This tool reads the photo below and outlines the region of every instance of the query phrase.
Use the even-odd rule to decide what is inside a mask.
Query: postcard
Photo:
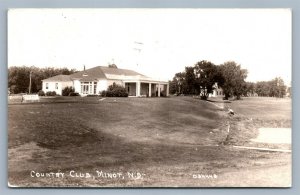
[[[147,9],[134,8],[96,9],[9,9],[8,15],[8,187],[92,187],[100,188],[113,187],[121,188],[168,187],[292,187],[292,149],[291,145],[292,103],[291,77],[292,61],[292,26],[290,9]]]

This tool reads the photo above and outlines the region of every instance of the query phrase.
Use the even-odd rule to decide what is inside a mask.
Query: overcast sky
[[[175,73],[183,71],[185,66],[193,66],[197,61],[208,60],[216,64],[232,60],[249,70],[247,81],[269,80],[277,76],[281,76],[287,84],[291,81],[291,12],[287,9],[15,9],[9,11],[8,26],[8,66],[14,66],[61,67],[74,68],[81,71],[84,65],[88,68],[100,65],[107,65],[114,62],[120,68],[133,69],[148,76],[164,80],[172,79]]]

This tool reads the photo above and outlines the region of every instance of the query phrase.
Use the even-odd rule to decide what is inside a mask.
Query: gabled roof
[[[122,76],[143,76],[143,77],[145,76],[141,74],[132,70],[124,69],[109,67],[102,66],[98,66],[96,67],[75,73],[71,75],[71,79],[77,79],[81,81],[90,81],[98,79],[107,79],[111,78],[111,75]]]
[[[63,81],[67,82],[68,81],[72,81],[70,77],[70,75],[57,75],[43,80],[44,81],[50,81],[48,82],[54,81],[58,81],[63,82]]]
[[[141,74],[132,70],[125,69],[113,68],[103,66],[99,66],[105,75],[106,74],[117,75],[132,76],[145,76]]]
[[[43,80],[46,81],[70,81],[74,80],[87,81],[92,81],[100,79],[114,79],[112,78],[119,79],[125,77],[138,77],[147,78],[147,77],[139,73],[132,70],[115,68],[111,67],[100,66],[96,66],[96,67],[88,69],[69,75],[59,75]]]
[[[98,66],[90,69],[87,69],[83,71],[78,72],[71,75],[70,74],[72,80],[73,79],[78,79],[80,80],[84,78],[84,80],[89,80],[102,79],[106,79],[106,77],[102,70],[101,70],[100,66]]]

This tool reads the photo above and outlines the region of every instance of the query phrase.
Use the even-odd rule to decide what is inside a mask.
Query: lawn
[[[238,101],[232,101],[228,106],[234,110],[237,114],[250,118],[257,120],[260,119],[261,121],[265,121],[266,125],[277,127],[291,127],[291,122],[292,116],[291,107],[292,107],[290,98],[274,98],[262,97],[258,98],[254,97],[244,97],[242,100]],[[280,124],[276,124],[278,126],[274,126],[275,124],[272,124],[272,121],[280,121]]]
[[[190,97],[156,98],[108,98],[101,101],[96,97],[69,97],[65,98],[61,97],[30,104],[14,104],[8,105],[8,173],[10,186],[46,186],[51,187],[56,186],[129,187],[157,187],[161,186],[168,187],[184,186],[199,187],[222,186],[288,186],[290,182],[290,161],[291,155],[287,153],[269,152],[235,149],[229,145],[223,144],[227,137],[227,126],[229,122],[234,127],[238,124],[243,124],[243,128],[233,128],[231,135],[231,140],[242,139],[244,143],[255,135],[255,125],[249,121],[250,111],[241,117],[229,117],[223,110],[208,102]],[[32,171],[36,173],[63,172],[65,177],[31,177]],[[272,120],[279,122],[283,119],[278,116],[286,116],[286,107],[277,111],[281,113],[260,120]],[[97,175],[100,171],[107,173],[119,173],[123,177],[109,178]],[[235,110],[242,109],[248,101],[237,101],[230,104],[235,106]],[[283,181],[267,179],[272,176],[284,178]],[[284,170],[287,175],[281,176],[276,170]],[[78,178],[69,173],[73,170],[78,174]],[[266,107],[277,106],[277,102]],[[286,122],[292,118],[285,117]],[[254,113],[252,117],[259,116]]]
[[[248,145],[249,139],[256,137],[258,132],[258,128],[291,128],[292,121],[291,98],[282,98],[260,97],[244,97],[240,100],[236,101],[221,101],[220,98],[211,98],[211,102],[221,107],[224,107],[224,111],[231,109],[234,111],[235,115],[228,120],[230,127],[231,131],[229,135],[232,139],[230,140],[233,144],[240,145]],[[291,148],[291,145],[280,145],[269,145],[269,147],[276,148]],[[268,144],[257,144],[263,146],[268,146]]]

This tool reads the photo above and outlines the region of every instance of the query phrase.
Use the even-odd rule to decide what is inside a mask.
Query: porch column
[[[136,82],[136,97],[139,97],[140,95],[140,82]]]
[[[169,84],[167,84],[166,91],[166,96],[169,96]]]
[[[158,83],[158,97],[160,97],[160,83]]]
[[[151,89],[151,83],[149,83],[149,97],[151,97],[151,92],[152,94]]]

